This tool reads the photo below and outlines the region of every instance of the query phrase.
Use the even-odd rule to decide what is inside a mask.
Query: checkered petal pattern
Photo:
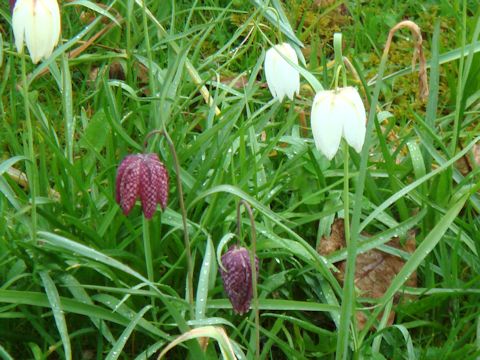
[[[252,278],[252,268],[251,268],[249,252],[246,248],[233,245],[221,258],[222,264],[225,269],[221,269],[221,274],[224,284],[224,288],[232,304],[234,312],[241,315],[248,312],[253,295]],[[258,279],[259,261],[256,255],[255,257],[255,264],[257,277]]]
[[[136,200],[140,198],[144,215],[148,219],[152,219],[156,209],[158,203],[164,211],[168,203],[169,180],[168,171],[160,160],[157,154],[151,153],[149,154],[144,154],[128,155],[121,163],[117,171],[116,186],[116,201],[121,207],[125,215],[129,214],[135,204]]]

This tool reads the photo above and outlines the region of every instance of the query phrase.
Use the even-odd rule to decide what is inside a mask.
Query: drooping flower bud
[[[311,122],[313,137],[317,148],[330,160],[334,157],[338,150],[341,140],[342,135],[350,146],[351,146],[359,153],[361,152],[365,138],[366,128],[366,111],[360,95],[356,89],[352,87],[346,87],[335,90],[326,90],[318,92],[314,99],[311,112]]]
[[[222,257],[221,259],[224,269],[221,268],[221,274],[223,281],[225,290],[229,298],[235,312],[239,314],[244,314],[249,310],[251,301],[253,296],[252,275],[252,271],[249,252],[246,248],[233,245],[229,249]],[[259,262],[258,258],[255,254],[255,263],[257,278],[258,280]]]
[[[167,207],[169,184],[169,177],[167,169],[159,159],[158,155],[153,153],[148,154],[139,154],[126,156],[118,168],[116,182],[116,201],[121,207],[125,215],[128,215],[133,207],[138,197],[140,198],[144,215],[147,219],[152,218],[159,203],[163,210]]]
[[[294,64],[298,64],[298,59],[294,49],[287,43],[283,43],[270,48],[266,53],[264,66],[265,74],[269,90],[274,98],[281,102],[286,95],[292,101],[296,93],[298,95],[300,88],[300,76],[298,70],[293,67],[285,58],[289,60]]]
[[[33,63],[38,63],[42,58],[45,59],[51,55],[60,38],[61,26],[60,12],[57,0],[20,0],[10,1],[10,6],[13,7],[12,20],[12,25],[17,49],[21,54],[25,42],[31,57]]]

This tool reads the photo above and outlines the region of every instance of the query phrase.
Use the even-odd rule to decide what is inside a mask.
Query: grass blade
[[[54,316],[58,331],[61,337],[66,359],[72,359],[72,353],[71,348],[70,339],[64,314],[64,310],[55,284],[51,278],[47,271],[41,271],[40,275]]]
[[[200,273],[197,289],[195,309],[195,319],[198,320],[204,319],[206,315],[207,304],[208,294],[210,286],[211,272],[215,263],[215,259],[212,240],[209,237],[207,240],[205,252],[201,268]]]
[[[105,360],[114,360],[118,359],[125,345],[131,334],[137,325],[140,319],[142,319],[146,312],[152,308],[152,305],[147,305],[139,312],[135,316],[130,323],[125,329],[122,333],[119,338],[110,351],[107,356]]]

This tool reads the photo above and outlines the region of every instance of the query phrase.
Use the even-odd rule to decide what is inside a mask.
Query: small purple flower
[[[139,154],[126,156],[118,168],[116,182],[116,201],[121,207],[125,215],[128,215],[132,209],[138,197],[140,198],[144,215],[148,219],[152,218],[156,210],[157,204],[161,204],[162,210],[166,209],[168,199],[169,183],[169,176],[166,168],[154,152],[149,154]]]
[[[222,264],[225,270],[221,268],[221,274],[224,284],[225,290],[232,304],[234,312],[241,314],[239,315],[246,313],[249,309],[253,295],[252,278],[252,271],[249,252],[246,248],[233,245],[229,249],[221,258]],[[255,263],[257,278],[258,279],[259,260],[255,254]]]

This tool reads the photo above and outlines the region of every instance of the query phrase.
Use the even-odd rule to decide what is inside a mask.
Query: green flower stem
[[[188,296],[190,307],[190,315],[193,320],[194,316],[194,301],[193,294],[194,296],[193,285],[193,264],[190,245],[187,221],[187,215],[186,208],[184,202],[183,188],[181,181],[181,175],[178,157],[175,148],[174,144],[165,129],[163,132],[166,139],[169,145],[174,161],[175,169],[176,173],[176,177],[178,192],[179,202],[182,214],[182,221],[184,232],[184,240],[185,248],[187,259],[187,265],[188,273],[187,277],[188,291]]]
[[[28,181],[31,201],[31,239],[36,242],[37,230],[37,210],[36,206],[37,186],[38,174],[35,154],[34,149],[34,134],[32,121],[30,113],[29,96],[29,87],[26,73],[26,55],[24,51],[21,55],[22,91],[24,99],[25,116],[27,128],[28,146],[28,157],[30,161],[27,164]]]
[[[237,206],[237,233],[240,238],[241,222],[241,216],[240,209],[243,204],[249,216],[251,227],[251,250],[249,253],[250,257],[250,261],[252,272],[252,279],[253,301],[253,307],[255,314],[255,326],[256,330],[255,334],[256,348],[256,359],[260,359],[260,331],[259,308],[258,294],[257,283],[257,272],[255,264],[256,246],[256,231],[255,222],[252,210],[250,206],[246,201],[242,199]]]
[[[341,312],[339,328],[339,335],[337,343],[337,348],[336,359],[345,359],[348,351],[349,335],[352,317],[355,309],[356,301],[355,286],[354,288],[357,247],[357,236],[351,236],[350,221],[349,184],[349,148],[346,141],[342,140],[344,168],[344,183],[343,192],[344,214],[344,232],[347,249],[347,262],[342,295]],[[343,62],[342,47],[342,33],[334,33],[335,67],[335,87],[337,87],[341,71],[343,87],[347,86],[346,70]],[[352,338],[356,338],[356,334],[353,330]],[[354,340],[354,348],[357,344]]]
[[[342,34],[340,33],[335,33],[334,36],[333,42],[335,58],[335,89],[337,88],[338,82],[339,72],[341,68],[342,74],[342,79],[343,87],[347,87],[347,81],[346,72],[343,60],[342,49]]]
[[[150,42],[150,38],[148,29],[147,12],[148,10],[145,3],[142,3],[143,17],[142,15],[143,25],[143,30],[146,36],[144,36],[147,53],[149,84],[151,92],[154,96],[157,94],[157,76],[154,72],[153,61],[153,56]],[[152,103],[152,116],[155,122],[154,126],[158,128],[161,127],[161,119],[158,115],[158,107],[156,103]]]
[[[347,247],[347,262],[342,295],[340,325],[339,332],[344,335],[345,342],[342,345],[339,341],[337,344],[337,359],[341,359],[338,356],[338,352],[341,352],[340,347],[345,350],[348,346],[348,335],[353,312],[354,312],[356,302],[356,298],[354,288],[354,280],[357,250],[357,239],[355,236],[351,237],[350,226],[350,214],[349,191],[349,148],[346,141],[342,139],[344,160],[344,185],[343,189],[344,217],[344,234]]]
[[[147,277],[150,283],[154,283],[154,275],[151,246],[149,222],[144,216],[142,225],[143,231],[144,251],[145,255],[145,259],[147,270]],[[154,301],[155,297],[151,297],[152,305],[155,310],[155,306]]]
[[[193,266],[187,221],[187,214],[184,199],[180,168],[179,162],[174,143],[173,142],[165,128],[162,130],[154,130],[147,134],[145,138],[144,146],[145,150],[147,148],[148,140],[152,135],[159,134],[164,136],[169,146],[172,155],[175,168],[178,195],[182,216],[182,221],[184,233],[184,242],[187,260],[187,287],[190,315],[191,319],[194,319],[193,274]]]
[[[356,244],[351,244],[350,233],[350,217],[349,186],[349,148],[347,143],[344,139],[342,142],[343,143],[344,165],[344,184],[343,191],[344,215],[345,240],[348,248],[354,245],[356,250]]]
[[[353,298],[355,286],[354,281],[356,254],[356,248],[360,226],[360,221],[362,210],[362,202],[365,185],[366,175],[369,155],[368,155],[372,137],[374,123],[380,90],[382,86],[384,74],[393,33],[389,33],[385,48],[381,58],[374,90],[370,105],[370,109],[367,122],[366,135],[364,143],[360,157],[361,157],[355,192],[351,224],[350,243],[347,249],[347,261],[344,285],[343,300]],[[347,359],[348,354],[349,324],[352,312],[352,308],[350,302],[342,301],[340,326],[337,341],[337,346],[336,359]],[[371,324],[367,324],[367,330]]]

